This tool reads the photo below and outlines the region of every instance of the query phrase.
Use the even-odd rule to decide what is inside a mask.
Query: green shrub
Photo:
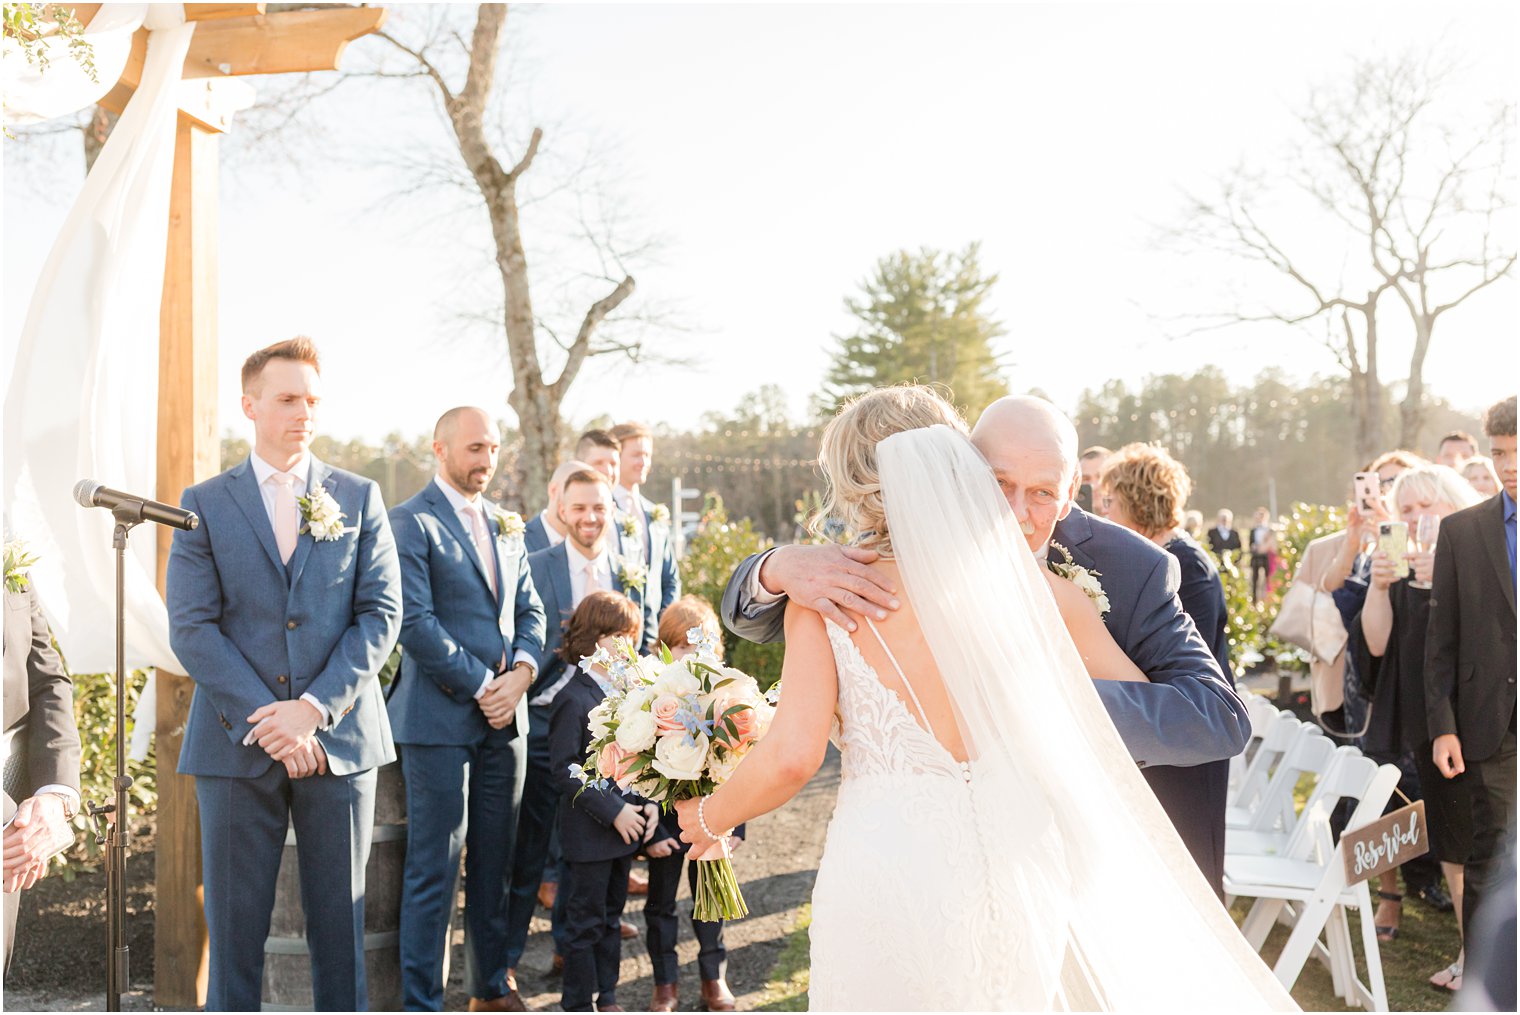
[[[1300,671],[1307,670],[1308,658],[1302,650],[1271,637],[1268,633],[1280,607],[1283,595],[1297,569],[1303,550],[1312,540],[1345,529],[1346,518],[1344,508],[1295,502],[1287,515],[1279,518],[1274,525],[1279,546],[1279,568],[1261,602],[1252,601],[1248,551],[1243,554],[1244,562],[1240,565],[1229,559],[1220,561],[1220,572],[1226,597],[1227,631],[1232,667],[1238,678],[1259,666]]]
[[[81,738],[81,797],[83,803],[107,804],[114,801],[115,747],[115,673],[73,675],[75,716]],[[79,873],[98,869],[104,848],[96,843],[94,826],[90,821],[85,806],[73,820],[77,835],[74,843],[62,856],[62,876],[69,881]],[[127,774],[135,780],[128,794],[130,825],[136,827],[143,817],[157,811],[156,754],[152,750],[142,762],[127,761]],[[147,680],[148,670],[128,671],[128,685],[126,698],[127,740],[130,745],[133,713]]]
[[[702,597],[718,610],[724,590],[735,568],[747,557],[769,547],[771,542],[755,530],[751,520],[730,521],[720,496],[708,497],[696,534],[688,543],[686,555],[680,563],[682,592]],[[752,675],[763,689],[768,689],[780,676],[783,648],[782,644],[756,645],[734,635],[725,629],[723,633],[726,658],[730,664]]]

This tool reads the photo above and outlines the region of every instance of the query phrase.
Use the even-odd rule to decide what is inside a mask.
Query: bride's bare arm
[[[1077,585],[1050,572],[1045,572],[1062,617],[1091,678],[1113,680],[1147,682],[1148,678],[1122,650],[1104,624],[1096,605]]]
[[[703,812],[709,828],[720,833],[777,808],[792,798],[816,773],[824,758],[838,694],[837,671],[822,617],[812,610],[789,602],[785,616],[786,651],[782,670],[783,692],[769,731],[750,751],[729,780],[708,799]],[[676,804],[685,842],[708,843],[697,819],[697,800]]]

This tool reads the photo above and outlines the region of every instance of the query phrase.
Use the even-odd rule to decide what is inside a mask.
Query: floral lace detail
[[[828,621],[827,630],[836,661],[839,703],[836,713],[833,740],[841,752],[843,779],[885,774],[940,775],[964,781],[967,771],[932,734],[916,721],[901,697],[882,683],[875,669],[865,660],[858,647],[843,629]]]
[[[833,738],[842,753],[842,780],[813,896],[811,1007],[820,1010],[996,1010],[1049,1000],[1030,988],[1020,915],[996,904],[991,887],[1019,874],[1008,868],[1007,848],[980,842],[975,815],[982,787],[972,784],[972,767],[961,763],[915,719],[903,699],[885,685],[843,629],[828,624],[828,633],[838,672],[838,704]],[[987,784],[993,806],[1003,806],[1007,788]]]

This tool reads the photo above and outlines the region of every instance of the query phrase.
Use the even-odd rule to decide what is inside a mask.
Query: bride
[[[824,432],[819,459],[830,486],[824,516],[842,521],[906,593],[906,606],[878,624],[865,617],[854,636],[803,606],[787,606],[783,693],[770,732],[714,795],[678,805],[684,838],[695,845],[785,803],[817,772],[831,736],[841,750],[842,778],[813,895],[810,1003],[815,1010],[974,1010],[1293,1009],[1293,1001],[1245,942],[1201,875],[1131,760],[1091,684],[1090,675],[1145,680],[1110,636],[1085,593],[1037,565],[986,462],[973,447],[955,410],[924,387],[876,390],[845,407]]]

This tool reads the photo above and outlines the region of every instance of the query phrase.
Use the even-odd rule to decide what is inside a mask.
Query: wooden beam
[[[335,70],[348,43],[380,29],[389,11],[375,7],[354,7],[281,12],[255,17],[204,22],[197,26],[185,63],[185,78],[225,75],[245,75]]]
[[[187,3],[183,5],[186,21],[202,22],[222,19],[250,17],[264,14],[267,5],[262,3],[226,4],[199,3]]]
[[[129,55],[123,70],[112,90],[98,100],[98,105],[120,116],[140,82],[145,64],[148,37],[149,31],[140,27],[133,35]]]
[[[177,505],[185,487],[216,475],[220,466],[217,430],[218,139],[181,113],[177,128],[160,326],[156,498]],[[155,1003],[162,1008],[193,1008],[205,1005],[207,968],[206,931],[202,908],[200,839],[194,778],[175,773],[194,684],[187,676],[157,672],[157,715],[158,825],[155,858]],[[163,592],[170,539],[158,539],[157,586]]]

